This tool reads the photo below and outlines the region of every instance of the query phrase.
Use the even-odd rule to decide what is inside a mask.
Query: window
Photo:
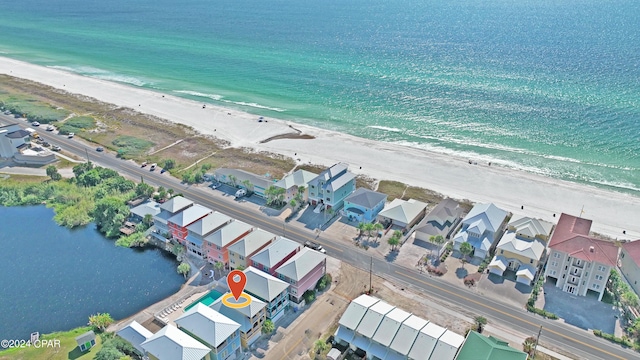
[[[218,250],[221,250],[220,246],[216,246],[217,251]]]
[[[331,200],[330,197],[327,197],[326,200],[329,201]]]
[[[534,260],[532,259],[530,259],[530,264],[533,264]]]
[[[244,260],[246,258],[243,256],[239,256],[240,258],[240,260]]]
[[[593,284],[593,288],[597,290],[600,289],[600,285],[598,284]]]
[[[554,253],[554,258],[560,258],[560,254],[558,253]]]
[[[598,267],[598,271],[602,271],[603,272],[605,271],[605,267],[600,265]]]
[[[556,275],[557,274],[556,270],[551,270],[550,273],[550,275]]]
[[[555,266],[554,267],[558,265],[559,264],[555,261],[552,261],[551,264],[551,266]]]
[[[504,250],[502,250],[501,249],[500,254],[504,254]]]
[[[603,277],[602,275],[597,275],[596,274],[595,279],[600,281],[601,279],[602,281]]]

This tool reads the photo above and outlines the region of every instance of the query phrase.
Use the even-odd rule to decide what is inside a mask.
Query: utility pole
[[[373,262],[373,258],[371,255],[370,262],[370,288],[369,286],[370,295],[373,291],[372,286],[372,270]]]
[[[540,328],[538,334],[536,338],[536,341],[534,346],[532,359],[535,359],[536,351],[539,340],[541,333],[542,329],[542,325],[540,325]]]

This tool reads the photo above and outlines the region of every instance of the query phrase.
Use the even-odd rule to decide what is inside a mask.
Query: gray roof
[[[386,202],[387,195],[382,193],[371,190],[364,188],[358,188],[357,190],[347,197],[346,197],[344,201],[354,204],[359,205],[365,208],[370,209],[376,206],[381,202]]]
[[[337,163],[322,172],[314,179],[308,182],[311,183],[316,183],[319,181],[325,181],[324,188],[334,191],[345,185],[348,182],[354,179],[356,175],[348,171],[348,165],[341,163]]]
[[[518,234],[522,234],[530,237],[534,237],[538,235],[543,235],[548,237],[552,231],[553,225],[552,223],[546,221],[528,217],[519,217],[511,220],[508,224],[508,228],[514,228],[514,231]]]
[[[167,211],[172,214],[174,214],[179,211],[184,209],[194,204],[194,202],[185,198],[181,196],[177,196],[170,199],[161,205],[160,208]]]
[[[222,248],[223,247],[227,246],[237,239],[243,234],[247,232],[252,230],[252,226],[239,220],[235,220],[221,228],[217,231],[205,237],[205,241],[206,241]]]
[[[168,221],[181,227],[187,226],[191,224],[204,216],[213,212],[213,210],[198,204],[196,204],[180,212],[172,217],[168,219]]]
[[[418,360],[429,360],[436,345],[438,340],[446,331],[446,329],[434,323],[430,322],[421,329],[408,355],[410,358]]]
[[[216,211],[214,212],[195,222],[187,227],[189,231],[201,236],[205,236],[218,229],[222,226],[229,223],[233,219],[226,215]]]
[[[230,175],[232,175],[236,177],[238,181],[237,185],[241,185],[242,181],[249,180],[252,185],[260,187],[265,189],[274,182],[266,177],[245,171],[243,170],[227,168],[219,168],[215,170],[214,175],[217,180],[220,180],[219,176],[223,175],[227,177]]]
[[[159,214],[161,210],[160,204],[154,201],[149,201],[130,209],[131,213],[138,216],[142,218],[149,214],[155,216]]]
[[[470,226],[474,225],[477,226],[481,229],[486,229],[494,233],[497,231],[507,215],[507,212],[497,207],[491,203],[475,205],[462,222]]]
[[[75,339],[78,344],[83,344],[90,341],[95,339],[96,337],[95,333],[91,330],[76,337]]]
[[[393,341],[390,346],[390,348],[406,356],[409,352],[420,331],[420,330],[429,322],[415,315],[412,315],[404,321],[400,327]]]
[[[356,329],[357,333],[361,334],[370,339],[372,338],[374,334],[377,330],[381,323],[385,315],[394,309],[395,307],[383,301],[380,301],[370,307],[365,314],[362,320]]]
[[[167,325],[160,330],[143,343],[141,345],[145,351],[151,354],[160,360],[202,360],[211,350],[206,346],[179,329],[172,325]]]
[[[298,243],[283,237],[279,237],[277,240],[267,247],[251,257],[251,260],[258,263],[271,268],[281,261],[290,254],[301,247]]]
[[[412,199],[406,201],[398,198],[396,198],[391,203],[386,205],[379,215],[390,219],[404,223],[410,223],[426,209],[427,205],[426,203]]]
[[[238,254],[245,257],[249,256],[262,247],[267,244],[277,236],[273,234],[261,229],[256,229],[238,241],[229,246],[228,250]]]
[[[30,135],[30,133],[24,130],[20,129],[21,130],[14,131],[7,134],[5,136],[9,138],[13,138],[15,139],[20,138],[24,138]]]
[[[134,320],[116,333],[118,336],[132,344],[134,348],[143,353],[145,352],[141,345],[145,341],[153,335],[153,333]]]
[[[448,221],[453,223],[462,213],[462,209],[456,201],[449,198],[443,200],[429,213],[427,217],[427,221],[436,221],[438,224],[443,225]]]
[[[280,294],[289,288],[289,284],[269,274],[250,266],[243,271],[246,275],[246,282],[245,291],[250,294],[269,302],[276,298]]]
[[[221,344],[231,336],[234,332],[240,328],[240,324],[232,320],[211,308],[199,302],[197,305],[191,308],[174,321],[178,326],[185,329],[196,336],[217,348]]]
[[[507,252],[520,255],[530,259],[539,260],[544,252],[547,245],[542,240],[535,238],[530,240],[517,237],[515,232],[508,232],[504,233],[497,246],[497,250],[503,250]],[[509,254],[505,253],[505,257],[509,258]]]
[[[362,295],[357,298],[351,301],[351,302],[339,320],[339,324],[349,329],[354,330],[356,329],[367,311],[370,307],[381,300],[376,298],[368,295]]]
[[[319,264],[325,261],[326,255],[305,246],[302,250],[284,263],[277,269],[277,273],[285,276],[291,279],[298,281],[302,280],[306,276]]]
[[[287,175],[282,179],[275,183],[274,186],[282,188],[287,189],[297,186],[297,187],[304,186],[306,187],[309,182],[319,175],[308,171],[299,169],[292,173]]]
[[[411,314],[399,308],[395,308],[390,312],[386,314],[383,320],[378,329],[373,336],[373,340],[379,343],[385,347],[389,347],[397,333],[403,321],[405,321]]]
[[[251,299],[250,305],[242,308],[231,308],[226,306],[222,303],[222,299],[230,293],[226,293],[215,301],[210,307],[241,325],[241,332],[248,332],[252,327],[251,318],[260,312],[266,307],[266,303],[253,296],[248,295]]]

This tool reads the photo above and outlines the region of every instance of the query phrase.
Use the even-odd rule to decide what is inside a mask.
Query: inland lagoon
[[[141,250],[117,247],[112,240],[107,239],[97,231],[94,224],[72,230],[59,226],[53,220],[54,210],[43,206],[0,207],[0,282],[2,290],[0,294],[0,339],[28,339],[31,332],[48,333],[70,329],[87,324],[89,315],[99,312],[109,312],[115,320],[125,318],[176,292],[185,281],[176,271],[177,262],[172,256],[157,249]]]

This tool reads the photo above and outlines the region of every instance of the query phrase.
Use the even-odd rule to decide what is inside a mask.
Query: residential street
[[[405,267],[395,263],[390,263],[378,258],[373,258],[373,271],[388,280],[411,287],[435,297],[446,299],[455,307],[469,310],[519,332],[534,335],[543,326],[541,342],[545,347],[561,349],[579,359],[623,359],[640,358],[637,353],[596,337],[590,332],[564,324],[560,321],[547,320],[512,306],[490,301],[478,294],[455,286],[441,279],[421,274],[410,267],[414,264],[409,264]],[[315,241],[324,246],[328,255],[368,271],[372,257],[364,250],[349,245],[334,241],[322,234],[316,239],[316,234],[294,221],[286,224],[278,217],[269,217],[230,197],[216,196],[208,187],[187,186],[167,173],[152,172],[131,161],[118,159],[111,152],[96,153],[94,145],[86,145],[82,140],[43,132],[42,137],[51,143],[59,145],[69,152],[83,158],[89,156],[90,160],[99,165],[110,168],[131,179],[169,188],[202,205],[219,211],[235,218],[279,235],[283,235],[298,242]],[[23,127],[27,127],[27,122],[16,120],[22,123]]]

